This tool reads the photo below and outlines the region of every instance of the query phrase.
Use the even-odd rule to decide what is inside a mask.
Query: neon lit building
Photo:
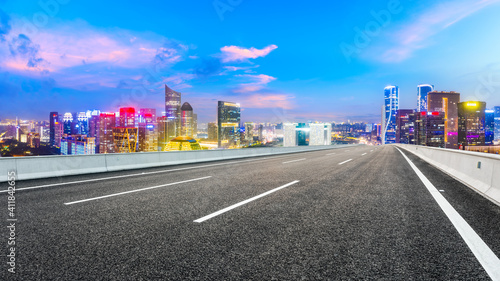
[[[493,145],[494,137],[495,122],[494,115],[495,111],[493,110],[485,110],[485,145]]]
[[[385,105],[383,111],[383,124],[382,143],[385,144],[396,143],[396,114],[399,107],[399,88],[396,86],[389,86],[384,88]]]
[[[189,103],[187,102],[186,102],[182,105],[181,110],[181,117],[180,122],[181,120],[181,136],[193,137],[193,109]]]
[[[126,153],[137,152],[138,134],[138,128],[124,127],[113,127],[113,133],[114,153]]]
[[[410,109],[398,109],[396,116],[396,143],[409,144],[415,144],[415,117],[414,110]]]
[[[91,137],[88,137],[84,135],[65,135],[61,141],[61,155],[88,155],[95,154],[95,139]]]
[[[63,133],[66,134],[72,134],[73,114],[68,112],[63,115]]]
[[[61,121],[60,123],[58,112],[50,112],[49,118],[50,120],[50,125],[49,123],[50,130],[49,135],[50,133],[49,141],[51,146],[60,147],[61,145],[61,140],[63,133],[63,125]]]
[[[98,130],[99,138],[99,146],[98,153],[113,153],[115,152],[114,148],[114,144],[113,129],[116,125],[116,118],[114,113],[108,113],[104,112],[99,114],[99,120]]]
[[[458,104],[458,141],[459,145],[464,146],[485,146],[485,113],[486,103],[478,101],[469,101],[467,102],[462,102]]]
[[[131,128],[135,127],[135,108],[131,107],[123,107],[125,108],[120,108],[119,113],[119,122],[118,126],[121,127]]]
[[[238,147],[240,144],[240,104],[231,102],[218,101],[218,112],[217,116],[218,124],[218,147],[221,148]]]
[[[444,113],[445,131],[444,136],[445,148],[458,149],[458,104],[460,101],[460,93],[452,91],[450,92],[442,92],[432,91],[427,94],[428,111],[433,112],[440,112]]]
[[[495,106],[494,109],[494,139],[496,142],[500,142],[500,106]]]
[[[434,85],[424,84],[422,84],[417,86],[417,111],[420,112],[426,112],[431,110],[428,110],[428,103],[427,96],[429,92],[434,91]]]

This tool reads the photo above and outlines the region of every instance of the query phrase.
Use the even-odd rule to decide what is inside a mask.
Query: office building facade
[[[458,104],[458,141],[460,146],[485,146],[485,117],[486,103],[478,101],[469,101],[467,102],[462,102]]]
[[[420,112],[426,112],[431,110],[428,110],[428,99],[427,101],[428,96],[427,96],[429,92],[434,91],[434,86],[432,85],[426,84],[422,84],[417,86],[417,111]]]
[[[440,112],[444,113],[445,131],[444,136],[445,148],[454,149],[458,149],[458,103],[460,103],[460,93],[451,91],[452,92],[433,91],[428,93],[427,97],[428,107],[428,112]]]
[[[221,148],[238,147],[240,144],[240,104],[231,102],[219,101],[218,104],[217,122],[218,132],[218,147]]]
[[[389,86],[384,89],[384,93],[385,103],[383,110],[383,129],[382,140],[383,144],[390,144],[396,142],[396,114],[399,109],[399,88],[396,86]]]

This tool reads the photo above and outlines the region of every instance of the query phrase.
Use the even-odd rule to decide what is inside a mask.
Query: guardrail
[[[500,206],[500,156],[498,155],[476,152],[465,151],[430,147],[413,145],[397,144],[395,145],[412,153],[470,187],[491,201]]]
[[[195,163],[250,157],[272,155],[330,149],[341,148],[356,145],[331,145],[328,146],[275,147],[217,150],[186,151],[164,152],[124,153],[85,155],[49,156],[15,157],[10,157],[0,158],[0,182],[6,182],[9,171],[15,170],[17,175],[18,180],[36,179],[113,171],[127,170],[171,165]]]

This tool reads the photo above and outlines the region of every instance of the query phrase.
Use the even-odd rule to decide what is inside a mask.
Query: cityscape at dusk
[[[0,203],[1,280],[485,280],[500,281],[500,36],[500,0],[265,1],[261,0],[161,1],[0,0]]]

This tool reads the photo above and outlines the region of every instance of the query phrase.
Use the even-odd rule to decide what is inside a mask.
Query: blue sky
[[[153,107],[160,111],[163,106],[163,83],[183,93],[183,101],[189,101],[202,122],[214,121],[218,100],[241,102],[243,121],[356,121],[379,122],[384,87],[391,84],[400,86],[400,108],[416,108],[416,85],[423,83],[434,84],[437,90],[462,92],[462,100],[484,100],[491,107],[500,103],[500,0],[410,1],[325,1],[269,1],[251,0],[181,1],[109,1],[44,0],[40,1],[0,0],[0,118],[47,119],[50,111],[70,112],[96,109],[115,112],[119,106]]]

